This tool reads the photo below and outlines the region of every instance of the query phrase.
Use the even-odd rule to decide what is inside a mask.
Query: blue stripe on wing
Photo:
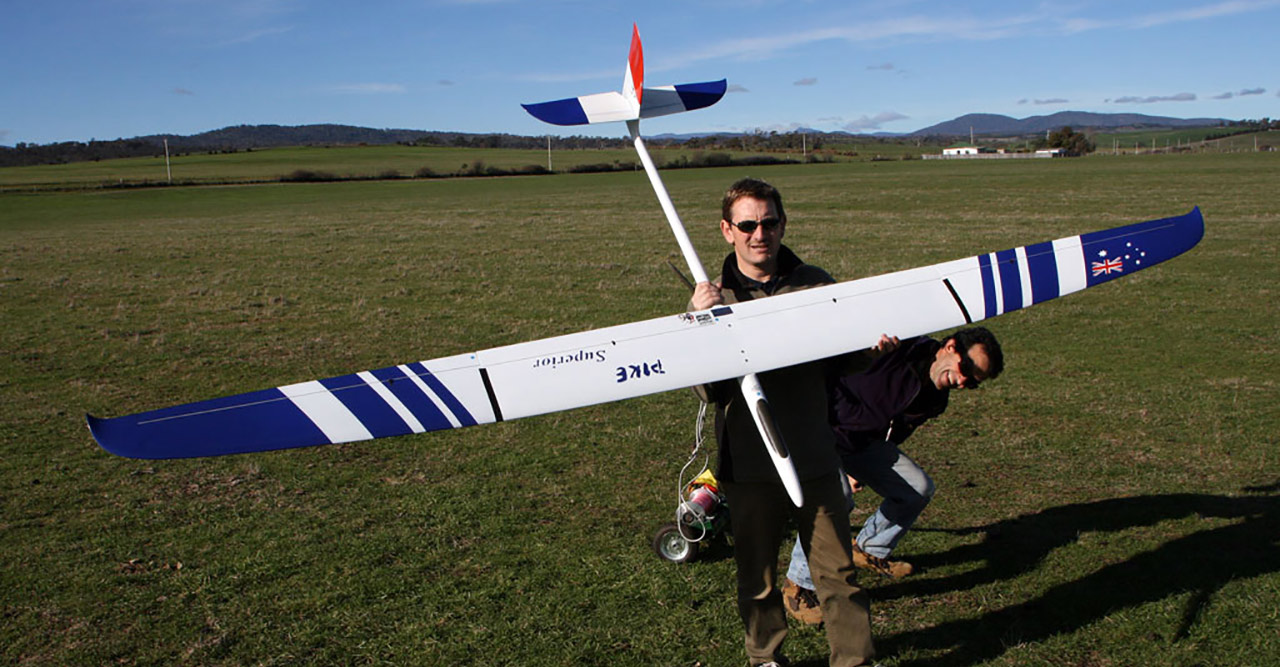
[[[423,380],[450,410],[462,426],[471,426],[477,423],[474,417],[446,386],[421,363],[412,363],[407,366],[420,376]]]
[[[999,314],[996,307],[995,288],[993,274],[990,257],[988,254],[978,255],[984,303],[984,315],[983,319],[993,317]]]
[[[356,375],[346,375],[319,381],[323,386],[348,409],[375,438],[409,434],[414,432],[402,417],[367,383]]]
[[[1060,292],[1056,259],[1052,241],[1026,246],[1026,252],[1031,282],[1033,303],[1040,303],[1058,297]]]
[[[114,454],[131,458],[156,459],[213,456],[268,450],[329,444],[329,439],[278,388],[204,401],[111,419],[87,418],[92,434],[102,447]]]
[[[996,253],[996,259],[1000,277],[1004,313],[1012,312],[1022,308],[1022,288],[1019,269],[1015,250],[1011,249]]]
[[[372,371],[370,372],[389,389],[419,421],[426,431],[438,430],[452,428],[452,424],[444,414],[423,390],[398,367],[391,367]]]

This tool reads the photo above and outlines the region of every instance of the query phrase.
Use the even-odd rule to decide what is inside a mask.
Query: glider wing
[[[349,442],[495,422],[613,401],[771,370],[874,346],[882,331],[903,337],[927,334],[1020,309],[1115,279],[1175,257],[1196,245],[1204,234],[1199,208],[1186,214],[748,302],[443,358],[275,388],[110,419],[87,418],[93,435],[104,449],[121,456],[154,459],[211,456]]]

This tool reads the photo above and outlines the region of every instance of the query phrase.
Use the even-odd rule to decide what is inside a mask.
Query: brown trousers
[[[836,472],[801,484],[806,504],[796,509],[780,483],[727,483],[723,485],[731,516],[737,572],[738,609],[746,629],[745,648],[752,666],[780,659],[780,650],[787,633],[787,620],[777,579],[778,555],[782,541],[789,536],[788,519],[793,517],[799,528],[799,536],[807,555],[823,615],[830,651],[830,666],[845,667],[868,664],[875,658],[870,626],[869,597],[856,583],[856,571],[852,561],[848,507]]]

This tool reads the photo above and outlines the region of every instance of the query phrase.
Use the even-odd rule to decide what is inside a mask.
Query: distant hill
[[[969,114],[913,132],[911,136],[968,136],[971,132],[976,135],[1017,136],[1041,133],[1069,126],[1076,130],[1095,129],[1117,130],[1169,128],[1210,127],[1229,124],[1229,120],[1217,118],[1184,119],[1128,113],[1109,114],[1074,111],[1064,111],[1045,116],[1036,116],[1020,119],[998,114]]]
[[[438,133],[417,130],[397,129],[379,129],[333,124],[316,124],[300,126],[263,125],[238,125],[188,136],[168,135],[153,135],[137,137],[137,141],[159,146],[166,138],[171,148],[203,150],[213,148],[238,150],[287,146],[326,145],[356,145],[360,144],[381,145],[400,143],[410,143]]]
[[[13,147],[0,146],[0,167],[63,163],[94,160],[163,155],[166,139],[171,153],[230,152],[290,146],[384,145],[449,146],[479,148],[537,149],[546,146],[546,135],[531,137],[499,133],[486,134],[399,129],[381,129],[335,124],[315,124],[299,126],[263,125],[238,125],[192,135],[153,135],[107,141],[67,142],[40,145],[21,143]],[[1235,125],[1239,122],[1213,118],[1183,119],[1135,114],[1108,114],[1068,111],[1020,119],[994,114],[970,114],[907,134],[827,132],[806,128],[783,133],[776,132],[663,134],[649,137],[655,144],[670,143],[719,150],[749,147],[754,150],[798,149],[805,145],[815,149],[825,142],[842,142],[854,137],[893,141],[913,137],[967,137],[971,130],[975,135],[1011,137],[1039,134],[1066,126],[1078,130],[1168,129]],[[561,149],[624,148],[630,145],[619,131],[611,137],[597,136],[558,137],[555,144]]]
[[[294,146],[404,145],[485,148],[541,148],[546,146],[546,136],[528,137],[497,133],[481,134],[400,129],[380,129],[334,124],[315,124],[299,126],[264,125],[239,125],[192,135],[152,135],[107,141],[67,142],[40,145],[20,143],[12,148],[0,146],[0,167],[51,164],[132,157],[163,156],[166,140],[171,154],[232,152]],[[557,138],[557,145],[565,149],[623,147],[627,145],[620,136],[615,139],[576,136]]]

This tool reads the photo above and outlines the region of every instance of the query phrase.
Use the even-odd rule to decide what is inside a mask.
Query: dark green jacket
[[[838,361],[822,360],[765,372],[758,375],[778,428],[788,448],[800,479],[807,480],[829,474],[839,466],[835,448],[835,437],[828,423],[827,379],[835,362],[843,366],[858,363],[842,356]],[[716,436],[720,449],[717,478],[723,481],[750,482],[780,482],[736,381],[730,380],[696,388],[700,397],[714,404],[716,415]],[[725,303],[731,304],[834,283],[834,279],[823,269],[805,264],[787,247],[781,246],[778,276],[766,286],[747,279],[737,270],[736,255],[731,253],[725,260],[720,280]]]

